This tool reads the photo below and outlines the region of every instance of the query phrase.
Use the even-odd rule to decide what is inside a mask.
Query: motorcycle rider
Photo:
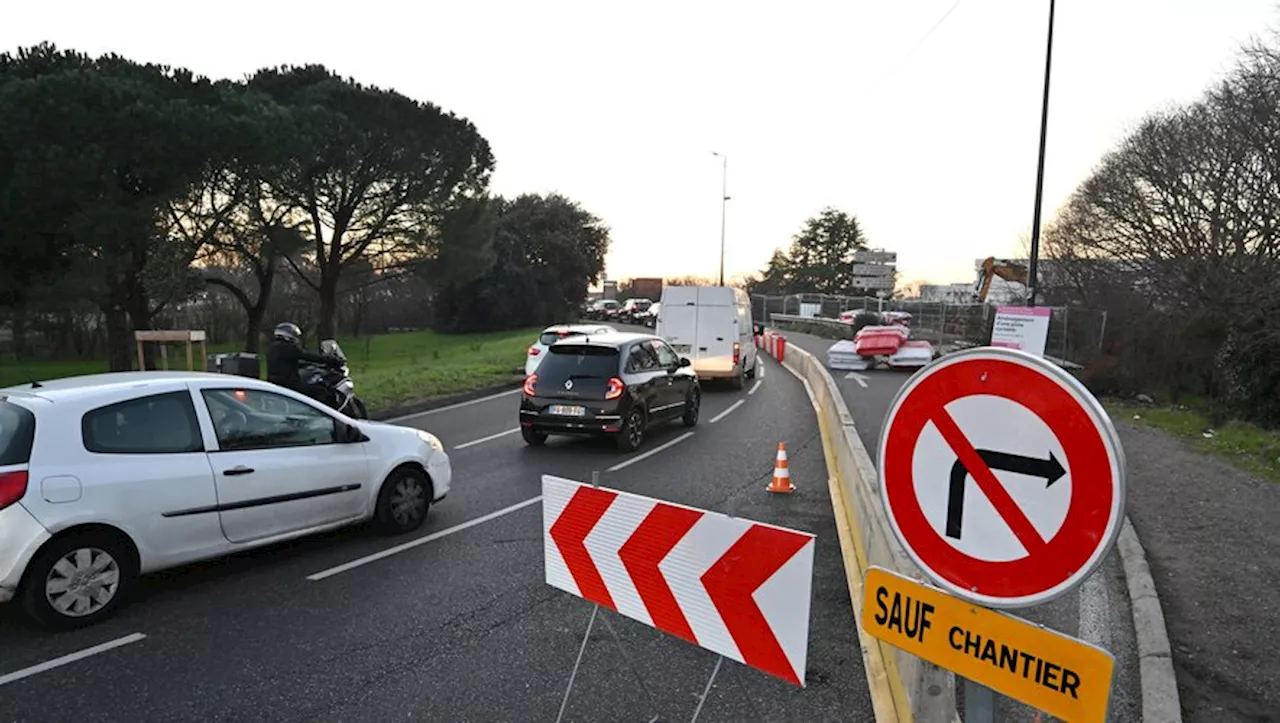
[[[302,348],[302,332],[299,326],[291,322],[284,322],[277,325],[273,332],[273,339],[267,350],[267,381],[291,389],[326,404],[331,392],[321,384],[307,384],[302,381],[299,372],[299,365],[303,362],[321,364],[340,369],[342,362],[335,358],[309,352]]]

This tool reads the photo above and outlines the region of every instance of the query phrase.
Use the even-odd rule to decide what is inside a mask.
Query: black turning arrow
[[[990,450],[978,449],[977,453],[990,469],[1011,472],[1046,479],[1046,489],[1065,475],[1067,471],[1050,451],[1048,459],[1028,457]],[[959,541],[961,534],[964,500],[965,482],[970,473],[958,458],[951,469],[945,535]]]

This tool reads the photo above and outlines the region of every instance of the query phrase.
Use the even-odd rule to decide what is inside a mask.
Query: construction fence
[[[774,315],[794,316],[818,319],[837,320],[844,311],[899,311],[911,314],[912,338],[932,341],[939,348],[955,345],[984,345],[989,343],[997,309],[995,305],[978,303],[962,304],[904,299],[887,299],[810,294],[795,294],[784,296],[752,295],[753,317],[768,324]],[[1045,354],[1080,364],[1103,349],[1106,334],[1107,311],[1074,307],[1050,307],[1052,312]],[[852,338],[855,328],[824,323],[819,330],[824,337]]]

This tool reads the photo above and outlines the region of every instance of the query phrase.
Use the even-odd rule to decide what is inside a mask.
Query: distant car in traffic
[[[661,423],[678,420],[688,427],[696,426],[700,410],[701,388],[688,360],[682,358],[663,340],[651,334],[615,333],[571,338],[551,345],[535,373],[526,377],[519,413],[519,423],[524,440],[531,446],[540,446],[553,434],[614,437],[620,451],[633,451],[641,445],[648,430]]]
[[[645,312],[637,315],[636,323],[649,328],[655,328],[661,307],[661,302],[655,302],[648,307]]]
[[[563,324],[547,327],[540,335],[536,342],[528,347],[526,360],[525,371],[526,376],[533,373],[544,356],[549,346],[560,340],[574,336],[610,333],[616,331],[613,327],[602,324]]]
[[[612,299],[596,300],[590,307],[586,315],[588,319],[606,321],[616,320],[622,305],[617,301]]]
[[[624,323],[637,324],[641,323],[641,319],[653,303],[651,300],[644,298],[632,298],[625,301],[619,311],[618,316],[619,321]]]
[[[76,377],[0,390],[0,602],[17,597],[31,617],[52,628],[69,628],[99,622],[125,603],[139,575],[372,519],[386,533],[408,533],[422,526],[431,503],[448,494],[453,472],[442,442],[426,431],[352,419],[300,394],[263,381],[226,375],[177,372],[129,372]]]

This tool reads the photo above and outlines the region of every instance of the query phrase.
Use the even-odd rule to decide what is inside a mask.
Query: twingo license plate
[[[548,410],[549,414],[560,416],[583,417],[586,411],[584,407],[580,406],[566,405],[551,405]]]

